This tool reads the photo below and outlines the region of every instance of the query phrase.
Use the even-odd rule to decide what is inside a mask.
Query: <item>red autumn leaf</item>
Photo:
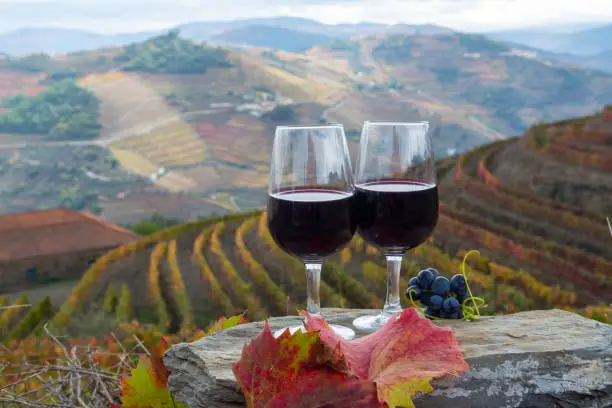
[[[336,335],[324,319],[306,315],[308,320],[305,324],[309,332],[318,332],[322,343],[333,352],[333,358],[329,360],[335,369],[348,375],[373,382],[376,387],[379,402],[385,403],[390,407],[414,407],[412,397],[418,392],[429,392],[433,390],[430,384],[430,380],[449,374],[453,375],[469,369],[451,329],[438,327],[428,320],[420,318],[415,308],[405,310],[393,318],[384,326],[373,334],[351,341],[344,340]]]
[[[164,354],[170,347],[165,338],[162,337],[159,342],[151,350],[151,366],[153,373],[152,379],[155,381],[158,386],[163,387],[167,386],[169,376],[170,372],[165,366],[163,359]]]
[[[319,339],[319,334],[315,332],[305,333],[298,331],[293,335],[286,331],[279,338],[274,338],[267,321],[264,328],[260,334],[244,347],[241,360],[233,366],[235,376],[245,396],[249,408],[323,408],[344,408],[349,407],[362,408],[385,407],[377,402],[376,388],[372,382],[356,378],[352,378],[327,366],[326,362],[332,357]]]

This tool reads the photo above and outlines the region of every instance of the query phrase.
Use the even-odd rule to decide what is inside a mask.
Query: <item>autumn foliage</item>
[[[437,327],[427,319],[418,316],[416,309],[405,310],[375,333],[352,341],[343,340],[329,327],[324,319],[308,316],[305,325],[307,331],[290,334],[287,330],[278,338],[274,338],[267,323],[261,333],[244,348],[241,360],[234,365],[234,373],[250,408],[269,407],[302,407],[325,406],[331,408],[350,407],[377,408],[414,407],[412,399],[417,393],[433,391],[430,380],[447,375],[454,375],[469,369],[451,329]]]

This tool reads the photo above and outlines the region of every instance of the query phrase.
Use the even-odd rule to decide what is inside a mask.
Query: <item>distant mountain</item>
[[[608,51],[591,57],[586,61],[587,65],[593,68],[600,69],[604,71],[612,73],[612,49]]]
[[[105,35],[83,30],[79,30],[55,28],[25,28],[0,35],[0,52],[12,55],[23,55],[42,52],[50,54],[57,54],[74,52],[88,50],[93,50],[106,47],[123,45],[134,42],[140,42],[159,34],[159,32],[146,32],[111,35]]]
[[[419,35],[451,35],[456,32],[451,29],[444,27],[431,24],[418,25],[410,24],[398,24],[387,27],[384,31],[389,34]]]
[[[556,34],[573,33],[600,27],[607,24],[600,22],[576,22],[574,23],[571,22],[567,23],[556,23],[522,27],[517,29],[490,30],[479,32],[486,35],[492,33],[517,33],[521,32],[544,33]]]
[[[410,25],[406,24],[390,25],[366,22],[351,24],[328,25],[314,20],[292,17],[263,18],[215,22],[193,22],[162,30],[108,35],[81,30],[50,28],[26,28],[0,34],[0,52],[18,56],[34,53],[60,54],[81,51],[89,51],[111,46],[120,46],[143,41],[172,29],[178,29],[184,37],[201,41],[212,41],[229,44],[255,45],[293,51],[327,42],[332,38],[349,38],[355,36],[383,33],[392,33],[434,35],[453,33],[450,29],[429,24],[423,25]],[[277,40],[271,37],[278,34]],[[280,38],[286,34],[289,38]]]
[[[612,37],[612,24],[569,33],[557,33],[535,29],[504,31],[500,32],[486,33],[488,37],[499,40],[523,44],[533,47],[542,49],[558,53],[566,53],[584,56],[598,54],[612,49],[612,44],[609,42]]]
[[[283,28],[303,32],[321,34],[336,37],[349,37],[357,35],[372,34],[385,31],[390,26],[385,24],[362,22],[364,23],[330,25],[319,22],[315,20],[295,17],[272,17],[270,18],[262,18],[239,20],[224,22],[197,22],[185,24],[178,27],[184,35],[199,39],[207,39],[222,32],[250,26],[267,26]]]
[[[349,38],[353,36],[395,32],[395,33],[428,35],[447,34],[454,32],[447,28],[431,24],[416,25],[412,24],[401,24],[393,25],[367,22],[331,25],[309,19],[293,17],[272,17],[231,21],[227,22],[195,22],[178,26],[182,34],[190,38],[208,40],[225,32],[253,26],[262,26],[282,28],[294,31],[322,35],[339,38]]]
[[[421,100],[422,105],[431,110],[467,111],[477,106],[482,123],[507,136],[520,133],[528,126],[538,121],[550,121],[577,114],[587,114],[612,101],[612,77],[603,73],[539,57],[536,53],[517,51],[503,43],[493,41],[482,35],[457,33],[448,36],[390,35],[383,39],[373,40],[365,48],[372,50],[379,72],[390,76],[403,85],[411,100]],[[471,120],[476,116],[466,113],[466,117]],[[469,127],[471,123],[462,121],[463,126]]]
[[[265,26],[285,28],[299,31],[321,33],[325,30],[326,25],[313,20],[293,17],[278,17],[274,18],[263,18],[216,22],[191,22],[177,26],[183,36],[197,40],[208,40],[223,33],[251,26]]]
[[[590,69],[600,70],[605,72],[612,73],[612,63],[610,56],[612,53],[612,46],[610,50],[592,55],[580,55],[567,53],[555,52],[544,49],[531,46],[511,41],[507,41],[501,40],[502,43],[513,49],[528,51],[535,53],[539,59],[556,61]]]
[[[230,30],[218,35],[211,37],[209,41],[222,45],[228,45],[251,46],[269,48],[291,52],[299,52],[317,45],[329,42],[336,37],[326,35],[293,30],[286,28],[262,25],[253,25]]]

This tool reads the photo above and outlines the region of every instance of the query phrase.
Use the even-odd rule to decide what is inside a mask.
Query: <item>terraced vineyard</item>
[[[161,96],[136,74],[128,74],[120,72],[110,72],[105,74],[93,74],[81,80],[81,84],[92,90],[101,101],[102,116],[100,120],[104,128],[103,138],[110,143],[110,148],[124,167],[138,174],[149,176],[160,167],[176,167],[193,165],[204,162],[208,156],[206,143],[190,125],[182,120],[179,113],[168,106]],[[166,184],[171,187],[177,184],[174,180]],[[182,186],[178,183],[180,189],[188,189],[190,186]]]
[[[433,237],[406,257],[401,282],[404,291],[409,279],[425,266],[432,266],[449,275],[459,272],[461,260],[468,249],[479,249],[482,253],[469,258],[467,273],[475,292],[488,301],[487,313],[508,313],[532,309],[561,308],[575,311],[603,321],[610,321],[612,296],[612,244],[603,212],[590,211],[579,205],[546,196],[537,187],[521,189],[507,178],[510,173],[499,160],[509,151],[546,158],[548,166],[557,163],[559,174],[570,166],[563,155],[533,145],[533,128],[524,138],[500,141],[472,151],[460,157],[442,160],[438,164],[441,206],[439,223]],[[0,334],[5,338],[26,336],[39,330],[44,317],[52,316],[52,327],[83,335],[83,322],[100,316],[110,322],[126,320],[128,315],[169,332],[179,332],[205,326],[219,317],[245,311],[254,320],[294,313],[305,305],[305,276],[301,263],[278,248],[267,230],[265,213],[257,211],[184,224],[170,228],[109,252],[90,267],[65,303],[49,311],[48,298],[33,318],[27,308],[6,309],[3,313]],[[383,257],[379,251],[356,236],[349,246],[325,263],[321,286],[322,304],[327,307],[378,308],[382,306],[386,279]],[[572,170],[591,182],[612,177],[603,167],[575,166]],[[589,143],[607,148],[612,145],[612,133],[601,133],[596,137],[589,133]],[[609,126],[612,118],[605,112],[585,121],[584,126]],[[575,125],[552,124],[550,128]],[[17,303],[28,303],[23,296]]]
[[[202,141],[200,137],[190,125],[179,120],[174,120],[168,124],[131,138],[111,143],[112,150],[127,150],[138,154],[160,167],[183,166],[191,165],[201,163],[207,158],[207,152],[206,145]]]
[[[22,94],[26,96],[34,96],[43,91],[46,87],[38,82],[44,79],[44,74],[38,74],[20,73],[8,70],[0,69],[0,100],[4,99],[5,97],[17,95],[18,94]]]

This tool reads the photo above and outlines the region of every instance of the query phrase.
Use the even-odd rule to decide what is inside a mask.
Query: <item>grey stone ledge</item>
[[[511,315],[486,317],[474,322],[452,321],[436,322],[441,326],[452,327],[472,369],[458,377],[440,379],[434,382],[434,392],[417,397],[414,402],[418,408],[464,408],[547,407],[612,408],[612,326],[597,322],[566,311],[550,310],[523,312]],[[215,408],[246,407],[245,401],[234,379],[231,365],[239,360],[244,345],[262,330],[264,322],[254,322],[223,331],[195,342],[175,345],[166,353],[164,361],[172,373],[169,379],[169,389],[183,402],[191,408]],[[326,309],[324,313],[329,322],[351,326],[352,319],[376,311],[358,310]],[[300,318],[295,316],[273,318],[269,320],[272,330],[299,324]]]

